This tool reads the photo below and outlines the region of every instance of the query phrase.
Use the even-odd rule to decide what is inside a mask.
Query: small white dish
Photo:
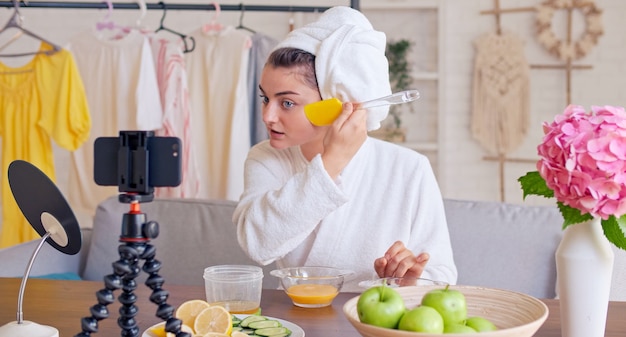
[[[277,318],[272,317],[268,316],[264,316],[270,319],[279,321],[282,325],[291,331],[290,337],[304,337],[305,333],[303,329],[297,325],[291,322]],[[159,337],[150,331],[155,327],[165,324],[164,322],[160,322],[150,327],[145,331],[143,332],[142,337]],[[241,319],[250,316],[246,314],[235,314],[233,315]]]
[[[423,278],[394,277],[387,278],[381,278],[369,280],[365,280],[358,283],[359,286],[365,288],[372,288],[370,287],[385,285],[394,288],[406,286],[433,285],[438,285],[445,286],[449,284],[447,282],[439,281]]]

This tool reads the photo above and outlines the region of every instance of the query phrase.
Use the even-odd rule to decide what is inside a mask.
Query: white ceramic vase
[[[604,237],[599,217],[592,220],[568,226],[559,245],[555,255],[557,268],[557,291],[560,299],[561,337],[603,337],[605,330],[613,267],[614,257],[610,242]]]

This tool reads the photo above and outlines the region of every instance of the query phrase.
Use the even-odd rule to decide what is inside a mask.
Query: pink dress
[[[191,123],[190,102],[184,56],[182,50],[182,41],[176,41],[153,35],[151,41],[156,70],[157,79],[163,110],[163,127],[155,132],[159,136],[179,137],[183,143],[182,156],[182,183],[176,187],[161,187],[155,189],[155,195],[159,197],[182,198],[197,198],[199,194],[199,176],[195,160],[194,149],[191,139]]]

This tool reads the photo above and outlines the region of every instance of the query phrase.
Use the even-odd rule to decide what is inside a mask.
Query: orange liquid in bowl
[[[289,287],[286,291],[287,294],[296,305],[308,307],[316,307],[329,305],[338,293],[338,289],[332,285],[316,284],[300,284]]]

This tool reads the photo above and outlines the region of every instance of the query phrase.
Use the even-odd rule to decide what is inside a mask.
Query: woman
[[[366,131],[378,128],[388,112],[388,107],[363,110],[354,102],[365,101],[389,94],[388,64],[384,54],[386,42],[384,34],[374,30],[368,20],[359,12],[347,7],[334,7],[325,12],[317,21],[292,32],[270,56],[262,74],[259,87],[263,103],[263,117],[270,139],[254,146],[249,153],[245,165],[245,187],[233,217],[237,226],[239,243],[251,258],[263,265],[276,261],[279,267],[312,265],[337,267],[354,271],[356,275],[343,286],[343,291],[361,291],[357,282],[375,277],[422,277],[456,283],[457,273],[452,254],[441,194],[430,165],[426,157],[409,149],[368,137]],[[330,126],[314,126],[305,118],[304,105],[335,96],[344,102],[342,114]]]

